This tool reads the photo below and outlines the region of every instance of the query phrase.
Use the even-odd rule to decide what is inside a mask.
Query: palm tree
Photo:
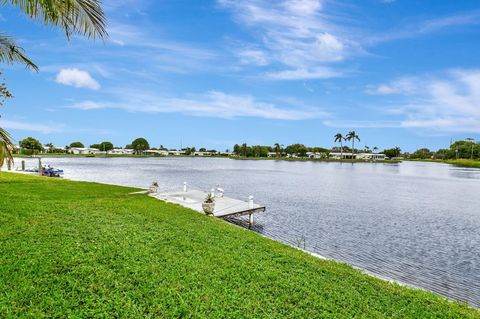
[[[351,139],[352,143],[352,160],[353,158],[353,154],[355,149],[354,148],[354,143],[356,138],[359,142],[360,140],[360,139],[358,135],[357,135],[355,131],[350,131],[346,136],[346,140],[350,141]]]
[[[48,147],[49,148],[47,152],[48,153],[53,153],[53,149],[54,147],[53,143],[48,143],[44,145],[46,146],[44,147]]]
[[[374,154],[378,149],[379,148],[375,146],[372,148]]]
[[[471,158],[469,159],[473,159],[474,147],[475,143],[474,142],[474,138],[466,138],[465,140],[471,143]]]
[[[401,153],[401,148],[397,146],[394,148],[394,149],[396,157],[399,157]]]
[[[280,154],[281,156],[282,150],[282,145],[278,144],[280,143],[275,143],[274,146],[274,152],[275,152],[277,157],[279,157]]]
[[[5,162],[9,163],[13,163],[13,158],[12,154],[13,144],[9,135],[6,131],[1,128],[0,129],[0,168],[2,167]]]
[[[84,35],[90,38],[99,38],[103,39],[107,37],[106,24],[105,16],[100,4],[101,0],[2,0],[0,5],[9,5],[18,7],[24,14],[33,19],[40,20],[46,25],[58,26],[64,30],[68,39],[74,34],[79,34]],[[5,63],[10,64],[19,63],[25,65],[25,67],[38,71],[39,69],[37,65],[25,55],[23,48],[18,45],[14,39],[0,32],[0,63]],[[11,151],[13,144],[7,132],[0,128],[0,164],[4,163],[5,159],[10,162],[13,162]]]
[[[335,140],[333,141],[341,143],[340,144],[341,146],[340,152],[341,150],[341,159],[343,159],[343,142],[345,139],[341,133],[338,133],[334,136]]]

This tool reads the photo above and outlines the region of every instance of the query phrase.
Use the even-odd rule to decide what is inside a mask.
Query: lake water
[[[406,162],[398,164],[376,163],[339,163],[271,161],[248,161],[207,158],[46,158],[43,162],[65,170],[65,178],[147,188],[153,180],[158,182],[162,191],[179,190],[185,180],[194,187],[207,190],[220,183],[228,196],[247,199],[248,195],[254,195],[255,201],[267,206],[267,213],[256,215],[254,230],[269,237],[333,259],[345,262],[373,274],[432,291],[448,298],[467,302],[480,308],[480,170],[454,167],[446,164],[415,162]],[[35,165],[36,159],[27,159],[27,168]]]

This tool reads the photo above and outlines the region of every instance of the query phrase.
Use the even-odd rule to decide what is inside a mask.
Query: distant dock
[[[253,225],[253,214],[264,212],[266,207],[254,203],[252,195],[244,201],[226,196],[223,195],[223,192],[219,193],[212,189],[212,191],[215,195],[215,208],[213,212],[213,216],[221,219],[227,218],[245,216],[249,216],[249,226]],[[209,192],[188,188],[185,182],[183,190],[169,193],[151,193],[150,196],[172,203],[178,204],[184,207],[203,213],[202,204]]]

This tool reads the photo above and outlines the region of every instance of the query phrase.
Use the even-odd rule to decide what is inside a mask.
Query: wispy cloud
[[[267,72],[266,75],[268,78],[280,80],[289,80],[306,79],[304,80],[313,79],[326,79],[336,77],[340,77],[344,74],[339,70],[327,67],[317,67],[309,69],[303,69],[287,70],[272,72]]]
[[[413,93],[417,91],[417,87],[418,83],[416,78],[409,77],[400,78],[395,80],[391,82],[377,85],[368,85],[365,91],[369,94],[374,95],[385,95],[400,94],[404,94],[404,95]]]
[[[166,97],[155,94],[151,92],[139,91],[135,92],[126,90],[119,90],[114,101],[108,102],[84,101],[72,104],[69,107],[85,110],[90,110],[106,108],[117,109],[122,109],[129,112],[158,113],[179,113],[192,116],[224,118],[228,119],[240,117],[252,117],[279,120],[299,120],[322,117],[326,117],[326,112],[314,107],[294,107],[288,104],[281,107],[273,103],[269,102],[260,101],[250,95],[237,95],[216,91],[211,91],[201,95],[189,97]]]
[[[376,32],[372,35],[365,38],[365,44],[373,45],[377,43],[418,37],[424,35],[445,30],[451,31],[453,28],[472,25],[480,25],[480,11],[472,11],[474,12],[469,12],[425,20],[418,22],[408,24],[399,29],[382,32]]]
[[[356,120],[324,120],[323,124],[330,127],[351,129],[354,128],[397,128],[402,127],[402,123],[398,121],[394,121],[382,120],[378,121]]]
[[[269,64],[269,70],[266,74],[268,78],[284,80],[324,78],[336,77],[341,75],[341,70],[325,72],[329,68],[325,65],[342,61],[354,52],[360,50],[359,44],[346,36],[347,33],[325,12],[322,1],[316,0],[285,0],[276,2],[257,0],[234,1],[230,0],[219,0],[220,7],[232,10],[235,21],[244,26],[251,29],[258,39],[255,50],[251,49],[252,44],[248,43],[236,51],[241,63],[250,63],[264,66]]]
[[[262,67],[259,71],[269,79],[284,80],[300,80],[333,78],[348,74],[347,67],[338,68],[339,63],[345,65],[348,60],[356,56],[370,55],[367,51],[379,43],[417,37],[457,27],[480,24],[480,11],[467,12],[433,19],[412,18],[410,24],[400,26],[391,30],[370,29],[368,21],[362,26],[355,19],[349,18],[348,6],[340,6],[334,1],[308,0],[282,0],[273,2],[266,0],[217,0],[220,7],[231,11],[234,19],[241,27],[249,30],[256,41],[235,45],[234,52],[242,65],[249,64]],[[384,3],[391,3],[395,0],[383,0]]]
[[[53,133],[61,132],[64,130],[62,125],[58,123],[54,125],[50,124],[36,123],[21,121],[13,121],[4,119],[0,119],[0,127],[10,130],[18,130],[34,132],[38,132],[46,134]]]
[[[387,107],[385,111],[393,115],[401,117],[399,121],[401,127],[433,130],[447,132],[471,132],[480,133],[480,70],[451,70],[441,74],[411,77],[407,77],[369,88],[371,92],[383,95],[401,95],[404,102]]]
[[[184,73],[194,71],[207,71],[216,65],[213,61],[218,64],[220,59],[220,53],[211,48],[207,48],[198,44],[188,43],[184,43],[167,39],[169,37],[152,34],[148,28],[142,28],[124,23],[117,23],[110,24],[108,31],[110,38],[110,42],[117,46],[120,51],[115,54],[119,55],[121,51],[127,56],[134,57],[136,62],[141,62],[149,69],[167,71],[175,73]]]
[[[88,72],[74,68],[68,68],[60,70],[56,77],[56,82],[64,85],[77,87],[78,88],[86,88],[94,90],[100,89],[100,85]]]

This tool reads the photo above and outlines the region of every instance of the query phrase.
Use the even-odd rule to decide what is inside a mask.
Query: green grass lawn
[[[480,318],[480,312],[465,305],[448,301],[431,293],[407,288],[371,277],[344,264],[317,259],[303,252],[219,220],[142,195],[128,195],[129,188],[5,173],[0,173],[0,317],[123,318],[414,318]]]

